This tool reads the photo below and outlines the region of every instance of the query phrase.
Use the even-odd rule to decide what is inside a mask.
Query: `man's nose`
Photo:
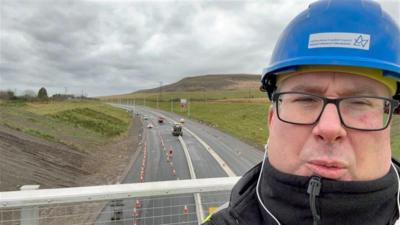
[[[320,118],[316,125],[313,129],[313,134],[317,136],[320,139],[327,142],[334,142],[339,140],[346,135],[346,131],[343,126],[340,119],[339,113],[337,107],[333,104],[327,104],[324,109]]]

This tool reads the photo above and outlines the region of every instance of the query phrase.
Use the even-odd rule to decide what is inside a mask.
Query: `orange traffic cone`
[[[135,208],[141,208],[141,204],[139,200],[136,200],[135,204]]]

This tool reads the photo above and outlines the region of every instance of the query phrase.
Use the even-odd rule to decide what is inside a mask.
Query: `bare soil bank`
[[[28,184],[40,184],[40,189],[49,188],[84,186],[107,184],[112,184],[121,181],[132,160],[133,154],[137,151],[142,125],[139,119],[135,118],[127,134],[104,146],[98,146],[85,153],[83,153],[64,145],[37,138],[4,126],[0,126],[0,191],[10,191],[19,190],[20,186]]]

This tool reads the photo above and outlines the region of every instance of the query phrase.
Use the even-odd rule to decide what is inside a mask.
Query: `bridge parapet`
[[[96,186],[50,189],[26,190],[7,192],[0,192],[0,224],[9,225],[19,224],[28,225],[61,224],[105,224],[119,222],[116,224],[200,224],[203,219],[196,215],[196,205],[194,199],[196,194],[201,194],[202,209],[207,212],[229,200],[229,192],[240,177],[226,177],[222,178],[212,178],[153,182]],[[24,213],[25,210],[34,213]]]

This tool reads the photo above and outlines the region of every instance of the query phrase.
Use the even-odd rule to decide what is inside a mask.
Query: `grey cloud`
[[[161,81],[165,84],[174,82],[184,77],[204,74],[227,73],[259,73],[267,64],[274,45],[279,34],[290,19],[303,10],[314,0],[298,1],[287,0],[271,1],[112,1],[39,0],[35,1],[21,0],[1,0],[1,16],[0,89],[37,89],[45,85],[51,94],[64,92],[66,87],[69,93],[79,94],[83,91],[91,96],[127,93],[140,89],[157,87]],[[394,9],[400,4],[394,0],[383,5],[397,19],[400,13]]]

